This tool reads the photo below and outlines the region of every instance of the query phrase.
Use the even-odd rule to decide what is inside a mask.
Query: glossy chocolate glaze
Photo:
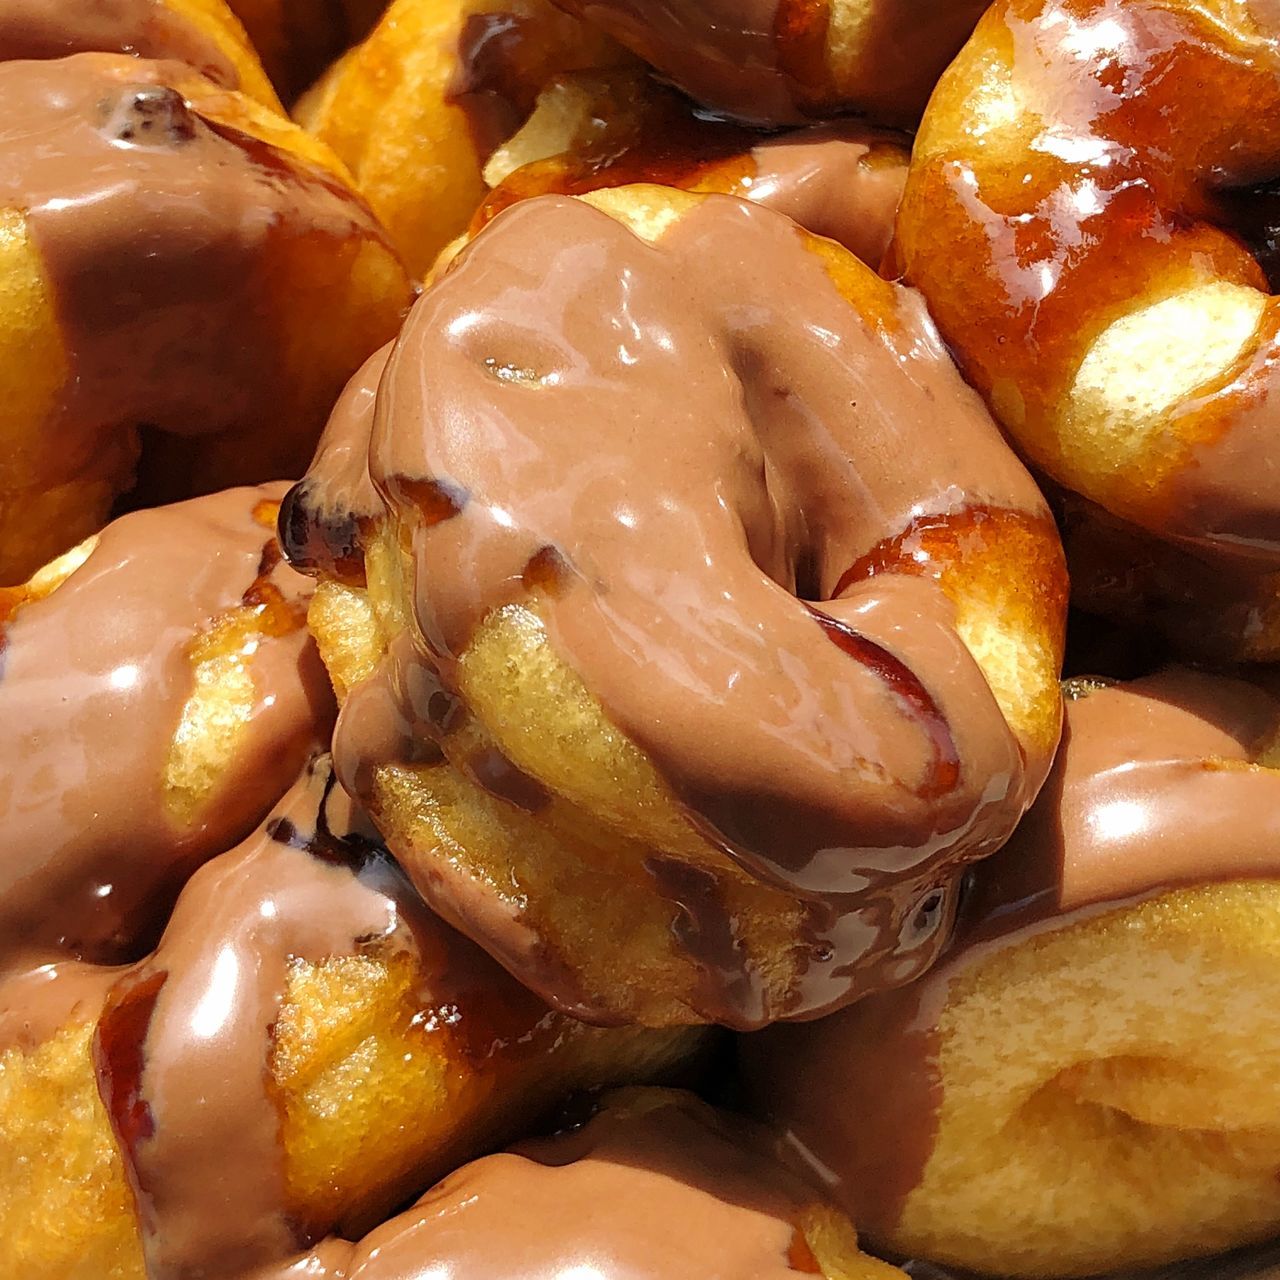
[[[326,757],[319,757],[254,836],[197,872],[183,892],[157,952],[119,981],[98,1024],[95,1052],[100,1084],[136,1195],[149,1277],[232,1277],[289,1255],[305,1242],[305,1227],[289,1219],[278,1107],[269,1079],[268,1056],[290,964],[375,949],[384,952],[414,947],[413,917],[424,909],[334,781]]]
[[[332,723],[332,698],[322,665],[304,626],[310,582],[279,561],[271,533],[285,485],[236,490],[122,517],[102,531],[86,561],[49,595],[26,603],[16,591],[7,609],[0,592],[0,816],[6,836],[0,863],[0,973],[70,957],[105,963],[132,958],[153,943],[180,885],[196,866],[245,837],[278,799]],[[201,648],[233,614],[252,628],[224,661],[252,682],[244,720],[233,728],[218,722],[231,746],[231,758],[213,761],[202,795],[175,794],[166,779],[178,738],[193,731],[183,714],[196,691]]]
[[[397,637],[379,673],[346,703],[334,744],[343,784],[363,793],[377,764],[411,760],[448,739],[454,664],[483,617],[511,602],[534,601],[557,651],[672,785],[696,828],[748,873],[811,902],[812,959],[797,1011],[815,1012],[876,983],[907,980],[937,953],[958,868],[1003,842],[1038,786],[1047,761],[1027,761],[955,628],[954,608],[933,578],[871,568],[877,549],[925,516],[962,524],[988,508],[1043,523],[1043,501],[975,398],[957,378],[917,296],[863,273],[869,318],[853,309],[790,220],[736,199],[707,196],[651,246],[593,207],[556,196],[521,203],[497,218],[418,302],[383,372],[367,447],[372,481],[412,555],[416,634]],[[526,955],[506,916],[434,872],[425,890],[501,956]],[[311,475],[291,543],[311,545],[306,512],[365,511],[364,482],[346,499],[338,466]],[[370,432],[367,402],[334,422],[334,431]],[[751,1006],[720,1005],[712,1015],[749,1023]],[[556,1000],[555,980],[519,969],[520,976]]]
[[[1256,766],[1257,752],[1280,735],[1280,697],[1253,684],[1176,668],[1122,685],[1076,685],[1060,756],[1042,794],[1006,848],[974,870],[950,951],[925,979],[901,991],[879,995],[818,1024],[774,1029],[746,1042],[745,1060],[753,1094],[793,1147],[873,1238],[890,1233],[929,1161],[943,1087],[935,1066],[939,1046],[934,1024],[945,1003],[950,979],[997,949],[1018,945],[1032,935],[1184,885],[1280,875],[1280,770]]]
[[[939,74],[961,46],[986,5],[979,0],[953,0],[945,4],[912,3],[908,0],[881,0],[850,5],[837,0],[555,0],[633,50],[698,101],[730,116],[766,124],[785,124],[850,112],[864,112],[879,123],[912,124]],[[855,71],[851,78],[836,76],[831,46],[849,40],[855,45]]]
[[[822,1274],[800,1231],[800,1216],[819,1199],[772,1162],[745,1121],[721,1118],[691,1096],[663,1092],[636,1102],[609,1105],[579,1129],[465,1165],[429,1192],[413,1208],[374,1231],[358,1245],[345,1273],[349,1280],[423,1280],[435,1276],[483,1277],[487,1280],[544,1280],[589,1273],[600,1280],[706,1280],[710,1276],[749,1276],[756,1280],[793,1280],[797,1274]]]
[[[642,97],[634,122],[613,127],[606,118],[601,136],[564,155],[528,163],[507,176],[486,199],[473,222],[474,231],[515,201],[543,194],[573,194],[640,182],[652,182],[692,191],[735,195],[784,213],[809,231],[838,241],[875,269],[884,261],[907,174],[910,147],[905,136],[852,121],[771,134],[694,114],[687,102],[677,94],[651,86],[631,90]],[[629,107],[624,101],[615,108],[620,120],[627,121]]]
[[[219,84],[232,89],[239,88],[239,78],[233,63],[201,27],[187,16],[175,12],[162,0],[76,0],[72,3],[60,3],[56,0],[0,0],[0,61],[60,58],[83,52],[117,52],[152,59],[174,59],[188,64]]]
[[[192,83],[189,67],[88,52],[57,61],[0,63],[0,107],[7,124],[0,142],[0,205],[21,211],[49,283],[70,373],[45,436],[20,442],[14,465],[31,456],[23,481],[52,487],[89,469],[119,490],[127,487],[137,452],[137,425],[187,441],[219,432],[243,431],[244,470],[302,468],[311,450],[280,373],[298,362],[285,346],[292,335],[271,292],[268,265],[304,238],[317,255],[384,238],[361,201],[330,174],[200,114],[173,85]],[[206,459],[177,481],[200,484]],[[49,449],[45,437],[56,433],[58,449]]]

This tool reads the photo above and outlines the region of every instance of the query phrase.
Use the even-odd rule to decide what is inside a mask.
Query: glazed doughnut
[[[186,885],[155,955],[120,973],[104,996],[82,972],[67,1023],[50,1036],[28,1030],[0,1057],[0,1258],[5,1274],[61,1280],[78,1275],[127,1280],[163,1276],[239,1277],[282,1260],[330,1232],[363,1232],[415,1189],[535,1119],[573,1088],[651,1078],[689,1054],[698,1032],[595,1031],[554,1014],[461,938],[430,916],[344,797],[320,759],[251,839],[201,868]],[[35,1004],[31,1015],[39,1025],[49,1010]]]
[[[1003,1276],[1075,1276],[1160,1264],[1274,1236],[1280,1228],[1280,1072],[1280,1020],[1274,995],[1280,947],[1280,697],[1243,681],[1171,669],[1127,685],[1076,684],[1068,708],[1063,753],[1039,801],[1006,849],[976,869],[953,949],[923,981],[805,1028],[777,1028],[746,1046],[755,1097],[871,1240],[894,1251]]]
[[[96,0],[92,3],[59,3],[54,0],[0,0],[0,60],[59,58],[82,52],[128,53],[145,59],[174,60],[186,63],[222,87],[240,91],[267,106],[279,108],[279,102],[243,28],[223,0]]]
[[[585,1125],[463,1166],[422,1197],[413,1208],[377,1228],[354,1248],[329,1241],[318,1256],[325,1270],[307,1273],[349,1280],[422,1280],[434,1276],[499,1280],[545,1280],[589,1275],[597,1280],[747,1280],[794,1280],[797,1275],[823,1276],[831,1280],[903,1280],[903,1272],[860,1253],[852,1225],[768,1156],[767,1146],[740,1117],[722,1116],[690,1094],[672,1090],[630,1089],[608,1095]]]
[[[116,496],[131,487],[141,450],[141,485],[148,503],[301,472],[341,385],[369,353],[393,334],[410,296],[407,277],[366,208],[347,186],[337,160],[301,130],[240,94],[221,89],[182,65],[88,52],[60,60],[0,62],[0,101],[9,124],[0,143],[0,255],[5,279],[0,314],[0,385],[7,405],[0,431],[0,582],[16,582],[102,525]]]
[[[497,146],[515,132],[532,111],[538,93],[556,73],[615,65],[628,59],[620,47],[555,9],[549,0],[395,0],[369,38],[339,61],[297,108],[301,123],[339,154],[415,276],[425,275],[441,248],[462,232],[487,192],[481,170]]]
[[[964,43],[989,0],[751,0],[586,0],[554,0],[557,4],[611,35],[704,105],[732,117],[769,125],[799,123],[849,113],[865,115],[878,124],[914,126],[939,75]]]
[[[473,232],[515,200],[550,193],[571,194],[635,183],[656,183],[697,192],[732,194],[779,210],[811,232],[836,240],[875,268],[885,259],[911,156],[906,136],[851,121],[773,135],[696,113],[687,100],[633,69],[559,77],[545,88],[524,127],[495,152],[485,169],[485,180],[494,188],[472,220]]]
[[[1275,307],[1264,272],[1233,226],[1248,227],[1249,187],[1274,177],[1280,139],[1271,123],[1280,104],[1280,29],[1275,10],[1260,0],[1208,4],[1169,0],[999,0],[941,81],[921,127],[898,229],[898,258],[908,281],[920,288],[959,362],[1026,457],[1068,493],[1074,589],[1081,604],[1161,625],[1182,644],[1230,658],[1280,658],[1280,480],[1271,392],[1276,350]]]
[[[588,1020],[658,1024],[711,1020],[742,1028],[821,1012],[922,971],[945,940],[961,868],[1001,845],[1040,785],[1057,739],[1064,586],[1059,544],[1039,494],[947,359],[917,295],[883,281],[851,255],[769,210],[729,197],[642,186],[521,202],[493,220],[423,294],[397,342],[350,387],[329,427],[315,468],[281,508],[281,534],[291,563],[322,578],[310,619],[344,704],[334,742],[336,765],[429,902],[553,1004]]]
[[[193,868],[247,836],[291,785],[305,760],[329,737],[333,714],[329,682],[304,625],[311,583],[281,563],[273,529],[283,484],[239,490],[124,516],[17,588],[0,589],[0,771],[7,789],[0,802],[6,841],[0,860],[0,971],[71,957],[106,964],[131,960],[153,947],[176,894]]]

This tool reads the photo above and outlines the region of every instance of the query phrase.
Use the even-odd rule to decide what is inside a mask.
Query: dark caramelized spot
[[[419,479],[403,476],[392,476],[387,481],[388,496],[395,507],[402,510],[406,507],[415,508],[428,528],[462,514],[471,496],[464,487],[450,481],[438,479]]]
[[[313,498],[310,485],[304,480],[291,488],[280,505],[277,527],[277,536],[284,556],[294,569],[310,576],[318,576],[323,572],[350,586],[365,586],[365,569],[361,522],[349,513],[325,514],[311,505]]]
[[[125,87],[118,98],[103,104],[104,119],[103,130],[113,141],[129,145],[164,147],[181,145],[192,140],[196,136],[197,118],[181,94],[173,88],[163,85],[135,85]]]
[[[572,576],[572,567],[555,546],[548,545],[543,547],[529,559],[522,574],[522,584],[528,591],[540,591],[553,596],[558,596],[567,588]]]
[[[819,106],[824,99],[829,100],[835,92],[827,52],[827,42],[831,19],[829,0],[779,0],[774,21],[774,39],[780,68],[793,81],[797,104],[803,108],[809,104]]]
[[[168,974],[162,971],[138,980],[126,978],[111,993],[97,1026],[93,1046],[93,1057],[99,1092],[128,1165],[132,1181],[138,1145],[154,1135],[154,1123],[149,1106],[143,1095],[142,1079],[146,1063],[145,1043],[157,1001]]]
[[[551,795],[537,779],[520,769],[496,747],[490,746],[472,753],[465,761],[465,772],[470,779],[488,793],[529,813],[536,813],[546,808],[551,802]]]
[[[936,701],[914,673],[900,660],[880,645],[860,635],[847,625],[815,609],[810,611],[830,641],[860,664],[874,672],[894,697],[903,705],[930,740],[933,748],[933,764],[930,772],[916,791],[922,798],[937,798],[953,790],[960,780],[959,756],[951,729]]]
[[[806,1274],[823,1275],[822,1269],[800,1228],[796,1227],[793,1232],[787,1255],[787,1263],[790,1270]]]

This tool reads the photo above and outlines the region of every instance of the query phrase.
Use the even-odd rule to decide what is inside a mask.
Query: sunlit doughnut
[[[756,1099],[871,1241],[896,1252],[999,1276],[1083,1276],[1173,1262],[1280,1235],[1280,1003],[1280,697],[1250,683],[1173,669],[1126,685],[1073,687],[1062,756],[1039,801],[1008,847],[974,871],[953,949],[923,981],[804,1028],[776,1028],[745,1049]],[[1182,1275],[1223,1276],[1212,1266]]]
[[[554,1004],[592,1020],[664,1023],[707,1019],[741,1027],[814,1014],[921,972],[945,941],[961,867],[999,846],[1039,787],[1058,735],[1063,580],[1059,545],[1040,496],[948,359],[918,298],[776,213],[734,198],[634,187],[521,202],[492,221],[423,295],[396,344],[353,383],[330,424],[316,467],[281,510],[286,555],[323,579],[311,619],[344,704],[334,743],[338,768],[431,903]]]
[[[1163,628],[1181,645],[1236,658],[1280,658],[1280,433],[1274,400],[1278,311],[1266,275],[1248,246],[1260,202],[1249,189],[1274,178],[1280,153],[1280,14],[1264,0],[1206,4],[1184,0],[999,0],[941,81],[919,132],[898,233],[898,258],[908,280],[924,292],[947,343],[1025,456],[1065,490],[1073,586],[1080,603]]]

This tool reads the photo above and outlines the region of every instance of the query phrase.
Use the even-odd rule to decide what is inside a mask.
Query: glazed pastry
[[[609,1094],[584,1126],[548,1139],[532,1140],[459,1169],[421,1198],[413,1208],[376,1229],[355,1247],[329,1242],[314,1256],[324,1280],[417,1280],[445,1276],[468,1280],[543,1280],[590,1275],[595,1280],[790,1280],[802,1274],[837,1280],[903,1280],[903,1272],[860,1253],[852,1225],[768,1156],[766,1143],[739,1117],[721,1116],[692,1095],[672,1090],[636,1089]]]
[[[797,123],[849,113],[864,115],[880,125],[914,125],[939,75],[964,42],[987,5],[987,0],[946,0],[942,4],[910,0],[745,0],[554,0],[559,5],[608,33],[705,106],[733,117],[768,125]]]
[[[945,941],[962,867],[1000,846],[1039,787],[1057,739],[1064,586],[1058,541],[1039,494],[947,359],[918,296],[883,281],[851,255],[771,211],[730,197],[630,186],[585,197],[529,199],[497,217],[424,293],[396,344],[347,389],[311,473],[281,509],[285,554],[323,579],[310,618],[344,704],[333,744],[338,770],[430,902],[554,1005],[592,1021],[659,1024],[711,1020],[738,1027],[813,1015],[922,972]]]
[[[547,193],[574,194],[639,182],[654,182],[691,191],[732,194],[783,212],[809,231],[836,240],[876,269],[885,258],[907,174],[909,142],[906,136],[853,121],[772,134],[696,113],[689,101],[635,69],[561,76],[545,88],[529,121],[493,155],[485,169],[485,180],[494,188],[472,221],[473,232],[514,201]]]
[[[149,503],[300,472],[344,379],[395,329],[409,298],[409,285],[385,238],[327,150],[276,114],[176,63],[88,53],[51,61],[0,62],[0,100],[9,123],[0,144],[0,258],[5,284],[0,322],[0,383],[6,407],[0,434],[0,583],[20,581],[50,558],[102,526],[115,497],[132,486],[139,465],[141,493]]]
[[[560,72],[619,65],[628,56],[609,40],[556,10],[548,0],[394,0],[382,21],[366,41],[341,59],[299,106],[298,116],[305,126],[339,155],[416,276],[424,275],[447,243],[464,231],[487,191],[481,170],[496,148],[525,122],[543,85]]]
[[[1073,587],[1081,604],[1162,628],[1182,647],[1233,658],[1280,658],[1280,490],[1272,394],[1277,338],[1272,288],[1246,240],[1257,237],[1266,259],[1268,208],[1246,190],[1274,176],[1280,138],[1272,124],[1280,107],[1280,17],[1264,0],[1208,5],[1177,0],[1000,0],[942,80],[921,128],[898,232],[898,258],[908,280],[922,290],[948,344],[1025,456],[1063,489]]]
[[[1243,681],[1172,669],[1127,685],[1072,685],[1064,749],[1041,798],[1008,847],[975,870],[953,948],[924,981],[806,1027],[776,1029],[745,1044],[748,1073],[757,1101],[872,1241],[895,1251],[1000,1276],[1077,1276],[1152,1265],[1273,1237],[1280,1228],[1280,1076],[1275,1067],[1280,1031],[1273,986],[1280,949],[1280,698]]]
[[[328,681],[304,624],[311,583],[280,562],[273,529],[283,484],[239,490],[125,516],[41,571],[25,587],[0,590],[0,817],[6,836],[0,860],[0,973],[71,957],[106,964],[133,959],[153,947],[179,889],[194,868],[247,836],[291,785],[305,760],[329,738],[333,713]]]
[[[96,0],[92,3],[63,3],[56,0],[0,0],[0,60],[59,58],[82,52],[128,53],[147,59],[171,59],[186,63],[222,87],[240,91],[266,105],[278,108],[280,104],[242,26],[223,0]]]
[[[25,990],[38,1002],[0,1061],[0,1264],[7,1275],[53,1280],[191,1276],[236,1278],[280,1262],[329,1232],[361,1233],[415,1189],[534,1120],[573,1088],[651,1078],[688,1056],[697,1033],[596,1031],[553,1014],[458,935],[431,917],[342,795],[322,758],[251,839],[200,869],[186,886],[155,954],[93,990],[93,974],[71,973],[84,995],[54,998],[69,1010],[67,1023],[47,1033],[48,1008],[33,983],[3,993],[7,1010]]]
[[[316,78],[329,62],[368,33],[387,6],[387,0],[226,0],[243,24],[280,91],[291,100]]]

